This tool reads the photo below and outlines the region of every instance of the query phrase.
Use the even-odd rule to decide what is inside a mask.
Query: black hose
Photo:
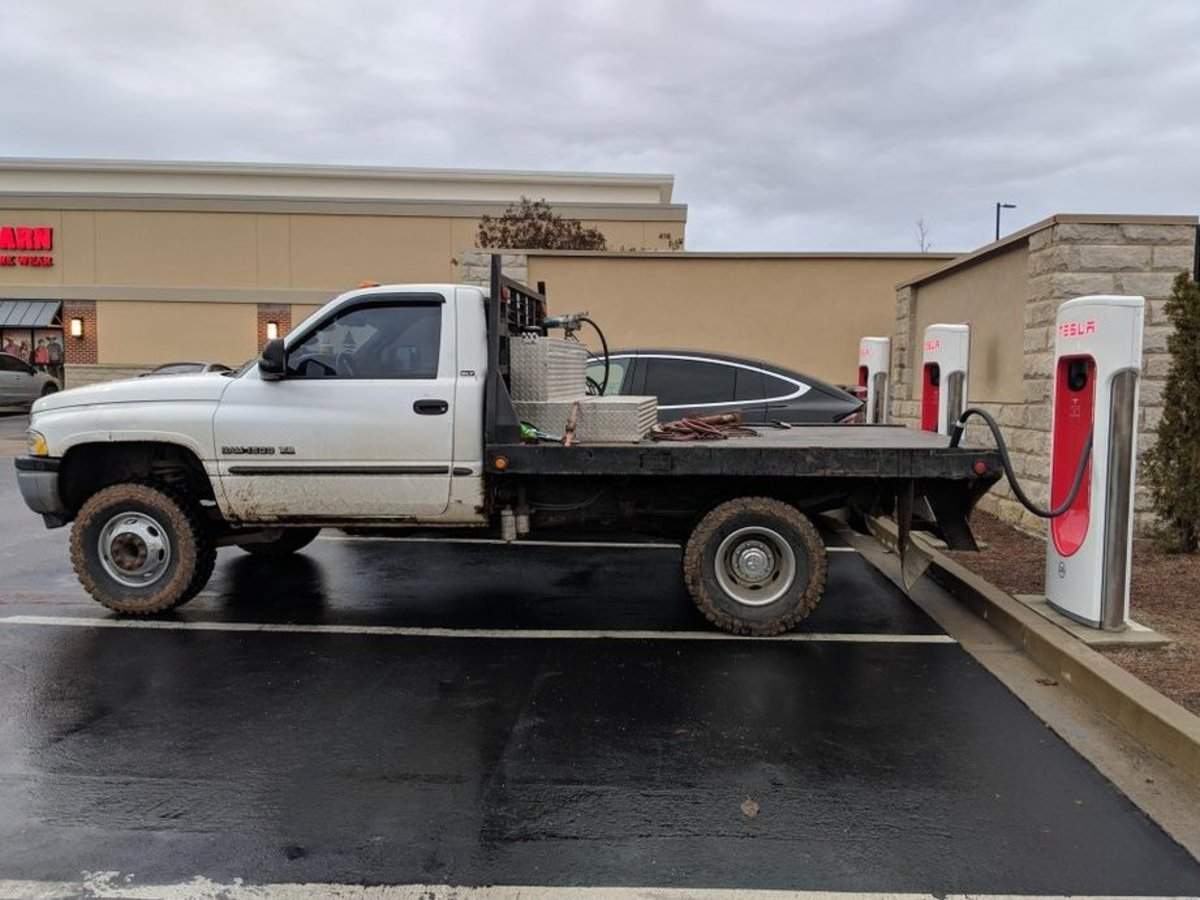
[[[588,323],[596,332],[601,342],[604,355],[604,373],[602,381],[599,386],[599,394],[603,396],[607,388],[609,377],[610,366],[609,351],[606,339],[604,334],[596,322],[587,316],[581,315],[578,320]]]
[[[1013,470],[1007,447],[997,422],[991,414],[980,408],[968,408],[958,417],[950,437],[950,447],[957,447],[965,430],[966,421],[972,416],[977,416],[985,421],[995,440],[1005,474],[1015,497],[1026,509],[1036,516],[1049,519],[1058,517],[1065,513],[1074,502],[1082,486],[1093,446],[1093,438],[1090,432],[1082,450],[1073,481],[1067,495],[1059,506],[1051,509],[1043,509],[1035,505],[1024,492],[1019,483]]]

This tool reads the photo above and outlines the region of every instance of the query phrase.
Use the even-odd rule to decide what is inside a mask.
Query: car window
[[[609,377],[604,394],[609,395],[619,394],[627,372],[632,360],[627,357],[622,358],[610,358]],[[586,376],[598,385],[603,384],[604,372],[604,359],[590,361],[586,370]]]
[[[401,304],[359,306],[338,314],[288,352],[287,369],[289,376],[308,378],[372,379],[432,379],[437,377],[441,324],[441,303],[408,303]]]
[[[725,403],[734,401],[736,375],[736,368],[719,362],[670,358],[648,358],[644,393],[658,397],[658,406],[685,406],[712,403]]]
[[[796,393],[800,386],[797,382],[769,375],[764,375],[765,389],[765,395],[767,399],[779,399],[791,396]]]
[[[735,391],[734,400],[739,401],[762,401],[766,395],[765,390],[765,377],[763,373],[757,370],[738,368],[735,371]]]
[[[16,357],[5,354],[0,354],[0,371],[18,372],[27,373],[27,368],[26,364]]]

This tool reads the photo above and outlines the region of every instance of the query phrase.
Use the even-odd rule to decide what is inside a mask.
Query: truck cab
[[[261,359],[235,373],[118,382],[62,392],[35,403],[30,431],[42,445],[42,469],[18,471],[26,500],[52,524],[62,524],[74,516],[71,499],[84,493],[83,485],[55,483],[62,477],[79,482],[85,470],[100,478],[115,445],[125,445],[126,466],[146,450],[180,452],[208,481],[189,488],[210,496],[224,521],[237,527],[264,524],[332,524],[359,521],[481,522],[483,397],[487,365],[484,292],[479,287],[441,284],[370,287],[341,294],[303,322],[271,350],[282,365],[279,371],[267,372]]]
[[[477,287],[449,285],[379,286],[342,295],[300,325],[285,341],[278,371],[265,371],[262,361],[228,383],[212,418],[213,459],[222,489],[221,512],[231,522],[384,520],[391,519],[469,522],[481,519],[483,397],[487,367],[483,292]]]

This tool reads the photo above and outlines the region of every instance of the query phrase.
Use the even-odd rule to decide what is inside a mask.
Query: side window
[[[795,394],[798,389],[798,384],[792,381],[768,375],[764,375],[765,387],[765,397],[769,400],[778,400]]]
[[[735,378],[735,391],[734,400],[739,401],[762,401],[766,395],[765,390],[765,377],[762,372],[737,367]]]
[[[610,359],[608,381],[606,386],[605,395],[615,395],[620,394],[626,373],[632,361],[628,357]],[[603,383],[605,362],[601,359],[589,362],[586,371],[586,377],[599,385]]]
[[[10,355],[4,354],[0,356],[0,371],[23,372],[27,371],[26,365],[19,359]]]
[[[715,362],[666,358],[650,358],[645,361],[648,366],[644,389],[646,394],[657,396],[659,406],[685,406],[712,403],[726,403],[734,401],[736,372],[734,367]]]
[[[437,375],[441,326],[442,303],[408,302],[401,304],[375,304],[351,308],[329,320],[288,352],[287,369],[289,376],[303,378],[374,379],[434,379]]]

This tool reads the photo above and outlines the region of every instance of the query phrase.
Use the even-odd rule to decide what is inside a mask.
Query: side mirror
[[[284,377],[286,369],[286,357],[283,339],[274,339],[267,342],[263,348],[258,363],[260,377],[264,380],[278,380]]]

